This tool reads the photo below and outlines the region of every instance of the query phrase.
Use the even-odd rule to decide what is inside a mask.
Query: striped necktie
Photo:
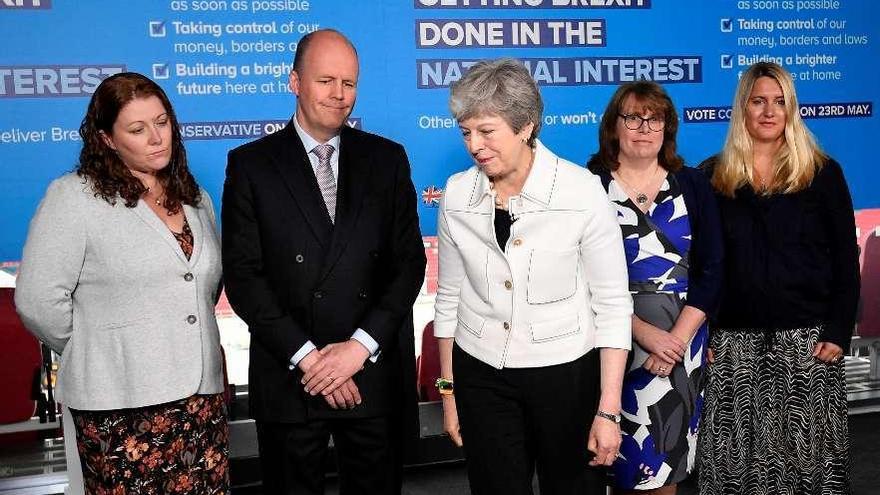
[[[315,147],[312,151],[318,158],[319,162],[315,172],[317,182],[331,220],[335,224],[336,196],[336,182],[330,162],[330,159],[334,151],[334,147],[329,144],[323,144]]]

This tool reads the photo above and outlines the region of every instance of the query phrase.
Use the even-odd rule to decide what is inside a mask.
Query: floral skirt
[[[82,466],[86,494],[169,494],[174,493],[225,494],[229,492],[228,453],[228,423],[223,394],[196,395],[174,402],[139,408],[99,411],[71,410],[76,431],[77,446]]]

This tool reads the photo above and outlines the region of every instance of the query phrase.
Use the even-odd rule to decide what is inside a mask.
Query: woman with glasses
[[[701,494],[849,494],[847,404],[843,355],[848,348],[855,320],[859,289],[858,259],[853,208],[841,166],[822,152],[801,118],[791,74],[777,64],[762,62],[751,66],[739,79],[726,143],[721,153],[707,162],[724,226],[724,291],[710,344],[715,358],[709,368],[701,452],[700,489]]]
[[[634,307],[632,321],[633,349],[624,378],[622,400],[622,443],[619,456],[613,466],[615,493],[675,494],[677,485],[692,471],[701,411],[703,366],[708,335],[706,321],[716,304],[720,288],[721,236],[716,203],[707,178],[701,172],[685,166],[676,151],[677,115],[669,95],[655,82],[643,81],[621,85],[606,108],[599,131],[599,151],[589,159],[589,169],[599,175],[616,212],[622,234]]]

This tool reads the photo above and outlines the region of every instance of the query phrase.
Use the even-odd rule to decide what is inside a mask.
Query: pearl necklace
[[[489,179],[489,189],[495,192],[494,199],[494,203],[495,207],[499,209],[508,210],[508,206],[499,196],[495,189],[495,185],[493,181]],[[530,148],[531,153],[531,157],[525,169],[525,174],[527,177],[533,165],[536,148]],[[522,142],[525,143],[525,138]],[[509,200],[510,197],[506,198]],[[517,196],[515,195],[511,197]]]
[[[494,199],[494,204],[495,208],[504,210],[508,210],[508,207],[502,199],[495,190],[494,182],[489,181],[489,189],[495,192]]]

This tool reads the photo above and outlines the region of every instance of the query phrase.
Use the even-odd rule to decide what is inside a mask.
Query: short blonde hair
[[[778,83],[783,93],[786,117],[784,133],[784,143],[774,159],[774,177],[769,187],[761,192],[765,194],[798,192],[809,186],[818,170],[822,167],[827,159],[801,118],[793,81],[789,72],[779,65],[771,62],[761,62],[751,65],[740,79],[735,96],[727,138],[712,177],[712,186],[724,196],[733,197],[737,189],[754,182],[753,161],[753,140],[746,127],[746,114],[750,95],[757,80],[762,77],[770,77]]]

